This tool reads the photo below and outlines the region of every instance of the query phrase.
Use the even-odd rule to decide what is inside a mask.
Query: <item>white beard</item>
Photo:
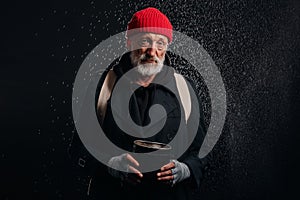
[[[158,74],[162,69],[163,65],[162,63],[158,63],[156,64],[152,63],[149,63],[145,64],[141,64],[136,67],[138,73],[139,73],[143,76],[150,76]]]
[[[143,76],[150,76],[158,74],[162,69],[163,67],[164,57],[161,61],[156,55],[153,59],[157,62],[153,63],[149,63],[141,64],[141,61],[144,60],[145,60],[145,54],[143,54],[140,56],[135,55],[134,51],[133,53],[132,51],[130,55],[133,66],[136,67],[136,71]]]

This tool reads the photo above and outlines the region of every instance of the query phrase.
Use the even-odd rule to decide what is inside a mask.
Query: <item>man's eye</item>
[[[158,41],[157,44],[159,47],[163,47],[165,45],[164,42],[160,41]]]
[[[143,45],[148,45],[149,43],[150,42],[146,39],[143,39],[139,42]]]
[[[158,41],[157,44],[157,48],[159,49],[163,49],[164,48],[166,44],[162,41]]]

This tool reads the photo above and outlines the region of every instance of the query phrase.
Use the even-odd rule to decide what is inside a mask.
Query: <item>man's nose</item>
[[[151,45],[147,50],[148,55],[152,57],[154,57],[156,54],[156,48],[155,43],[152,43]]]

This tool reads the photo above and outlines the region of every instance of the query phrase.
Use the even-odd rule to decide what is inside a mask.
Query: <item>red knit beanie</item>
[[[130,43],[129,38],[133,35],[137,33],[143,32],[147,32],[164,35],[168,38],[170,44],[172,40],[172,26],[168,18],[162,13],[157,9],[152,7],[150,7],[139,11],[134,14],[132,18],[129,22],[127,28],[126,36],[127,38],[127,42]]]

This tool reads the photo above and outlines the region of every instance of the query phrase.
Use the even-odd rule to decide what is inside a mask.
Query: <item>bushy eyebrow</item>
[[[150,39],[154,38],[149,34],[147,34],[145,35],[140,36],[141,38],[142,39],[146,39],[144,38]],[[163,40],[163,41],[167,40],[167,38],[162,36],[158,36],[158,40]]]
[[[159,38],[158,41],[161,41],[166,42],[164,41],[168,39],[165,38]]]

